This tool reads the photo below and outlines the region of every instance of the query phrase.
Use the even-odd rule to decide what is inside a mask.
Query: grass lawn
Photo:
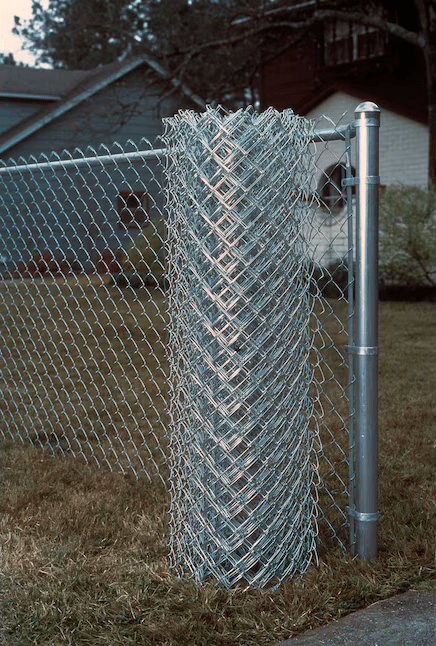
[[[273,644],[399,592],[436,580],[436,346],[436,309],[434,304],[380,303],[380,508],[381,514],[379,559],[364,565],[335,547],[322,551],[320,563],[309,570],[302,579],[284,582],[277,590],[226,590],[209,583],[198,588],[189,580],[180,581],[168,571],[168,497],[158,478],[135,477],[131,471],[120,473],[90,468],[81,460],[70,456],[53,459],[47,451],[8,441],[1,442],[1,503],[0,538],[2,545],[3,642],[6,646],[125,645],[209,646]],[[132,319],[126,333],[129,343],[134,344],[136,329]],[[130,406],[140,405],[134,397]]]

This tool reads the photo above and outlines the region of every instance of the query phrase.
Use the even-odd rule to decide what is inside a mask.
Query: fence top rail
[[[334,128],[321,130],[315,130],[313,135],[312,142],[322,142],[338,140],[339,141],[345,141],[348,137],[353,138],[356,134],[356,129],[354,123],[352,123],[342,126],[338,126]]]
[[[72,158],[63,160],[59,159],[51,161],[40,162],[0,167],[0,175],[7,175],[26,172],[74,168],[75,169],[86,167],[104,166],[109,164],[130,163],[138,163],[152,159],[159,159],[163,157],[168,150],[164,148],[141,151],[134,151],[126,153],[121,153],[102,155],[96,155],[88,157]],[[352,123],[334,128],[321,130],[315,130],[312,138],[312,142],[322,142],[338,140],[344,141],[349,133],[350,138],[355,135],[355,129]]]
[[[0,175],[5,174],[19,173],[40,170],[40,171],[61,169],[103,166],[110,164],[117,164],[125,162],[134,163],[139,163],[151,159],[160,159],[165,153],[166,149],[151,149],[143,151],[134,151],[126,153],[121,153],[102,155],[96,155],[88,157],[72,158],[63,160],[59,159],[57,160],[9,166],[0,167]]]

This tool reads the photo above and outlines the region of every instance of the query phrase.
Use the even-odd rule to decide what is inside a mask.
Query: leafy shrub
[[[41,275],[60,273],[60,261],[52,251],[45,251],[43,252],[36,252],[27,265],[29,272],[34,275],[40,274]]]
[[[381,286],[390,286],[401,285],[405,287],[436,286],[436,189],[425,190],[417,187],[407,186],[391,186],[382,194],[380,202],[379,271]]]
[[[165,265],[165,259],[164,244],[166,233],[165,222],[163,218],[147,223],[142,231],[130,245],[127,250],[127,256],[123,263],[123,270],[124,274],[129,275],[141,276],[144,283],[161,284],[164,279]]]
[[[393,284],[389,285],[382,283],[379,287],[379,297],[380,301],[392,301],[415,302],[425,301],[430,302],[436,302],[436,286],[432,285],[408,285],[410,286]]]

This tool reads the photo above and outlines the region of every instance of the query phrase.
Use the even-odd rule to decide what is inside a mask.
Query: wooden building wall
[[[45,106],[45,102],[33,100],[11,99],[0,97],[0,134],[1,134],[9,130],[22,121],[34,114]]]
[[[77,257],[84,266],[90,267],[105,249],[125,248],[140,232],[139,228],[127,229],[120,224],[119,197],[121,192],[148,192],[148,203],[155,216],[163,207],[164,199],[159,187],[162,182],[162,168],[158,162],[149,161],[145,164],[120,163],[102,168],[81,169],[80,173],[73,170],[24,173],[22,180],[15,175],[7,179],[2,175],[2,189],[0,197],[0,253],[15,262],[28,259],[37,251],[50,250]],[[183,106],[175,99],[160,102],[159,88],[150,85],[150,81],[141,70],[136,70],[114,84],[102,90],[13,147],[3,157],[4,162],[11,159],[19,163],[32,157],[42,161],[46,158],[53,159],[53,153],[68,158],[64,151],[75,157],[92,155],[94,150],[104,155],[106,146],[113,154],[136,149],[128,140],[132,141],[141,149],[149,149],[140,139],[145,138],[157,146],[163,145],[155,139],[162,133],[162,117],[171,115]]]
[[[273,106],[280,110],[291,108],[297,113],[305,115],[334,92],[340,91],[350,94],[365,95],[371,100],[406,117],[424,124],[428,123],[428,100],[424,59],[421,51],[399,39],[391,38],[384,45],[383,52],[377,50],[377,56],[335,65],[326,63],[322,33],[312,36],[308,36],[296,46],[291,48],[263,66],[261,72],[260,88],[262,109]]]
[[[302,42],[268,63],[262,67],[261,72],[260,90],[261,98],[261,109],[264,110],[271,105],[280,111],[290,108],[297,112],[300,105],[305,101],[306,97],[318,91],[319,81],[317,77],[317,71],[319,64],[319,53],[316,39],[307,36]]]

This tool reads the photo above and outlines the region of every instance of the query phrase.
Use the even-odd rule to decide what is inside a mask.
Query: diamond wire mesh
[[[309,122],[286,111],[280,114],[271,108],[259,116],[248,109],[230,114],[210,109],[203,115],[182,113],[167,122],[165,138],[172,159],[168,170],[170,311],[171,437],[171,565],[191,574],[200,581],[211,576],[230,587],[242,581],[256,586],[305,572],[314,556],[316,544],[316,469],[313,454],[316,431],[309,392],[311,383],[310,282],[309,246],[304,230],[313,213],[309,200],[312,166],[309,145],[312,135]]]
[[[140,156],[130,162],[128,156],[136,151],[133,145],[127,146],[125,160],[118,157],[124,151],[118,144],[98,151],[106,161],[88,158],[98,153],[94,150],[64,154],[61,164],[57,157],[30,160],[29,164],[11,164],[1,175],[0,218],[1,252],[8,264],[0,285],[0,318],[4,338],[0,354],[2,435],[48,448],[55,454],[70,454],[92,464],[164,479],[166,455],[166,372],[165,349],[166,301],[162,280],[164,269],[162,248],[163,220],[160,184],[161,163],[155,158],[143,159],[152,145],[142,140]],[[130,195],[139,198],[129,222],[125,217]],[[142,267],[129,262],[137,253],[142,259]],[[144,283],[140,291],[133,287],[139,280]],[[139,215],[141,228],[133,228]]]
[[[347,545],[348,520],[345,510],[350,496],[348,446],[352,415],[347,399],[351,380],[342,346],[347,344],[353,310],[346,306],[347,222],[351,215],[339,191],[323,192],[322,185],[338,185],[337,165],[351,166],[343,141],[307,146],[308,128],[301,119],[294,122],[295,145],[288,152],[284,146],[293,117],[269,112],[261,117],[245,112],[245,119],[257,124],[257,136],[244,135],[245,125],[227,115],[232,142],[207,144],[220,130],[220,119],[203,120],[202,141],[178,156],[173,145],[170,187],[199,187],[200,174],[189,173],[199,154],[211,198],[179,195],[182,210],[177,217],[170,204],[171,291],[165,289],[163,167],[147,141],[108,149],[81,151],[55,158],[13,162],[0,171],[0,259],[6,262],[0,283],[0,318],[4,339],[0,355],[1,435],[47,448],[55,455],[73,455],[91,464],[161,479],[178,502],[173,508],[173,526],[181,533],[183,518],[193,517],[188,501],[198,504],[194,492],[207,493],[209,507],[200,534],[172,540],[173,564],[182,548],[199,579],[212,575],[228,585],[245,576],[256,586],[266,583],[268,563],[275,563],[275,574],[282,578],[307,567],[315,543]],[[172,121],[181,130],[171,136],[182,143],[201,118],[192,114]],[[130,195],[144,197],[137,229],[125,221]],[[192,216],[200,206],[206,212],[227,203],[224,217],[197,222]],[[174,481],[168,478],[168,406],[178,430],[171,435]],[[314,174],[293,156],[297,146],[316,166]],[[292,449],[284,418],[301,431]],[[285,491],[293,477],[286,457],[302,474],[299,483]],[[229,384],[244,392],[241,402],[231,401]],[[192,431],[211,407],[213,411],[196,437]],[[300,553],[294,531],[299,522],[304,534]],[[205,543],[213,527],[221,533],[218,542]],[[298,232],[288,215],[292,210],[303,227]],[[227,253],[215,256],[226,240],[232,242]],[[183,494],[196,467],[195,487]],[[261,521],[271,519],[269,535],[262,531]],[[261,449],[250,459],[249,442]],[[266,436],[260,431],[267,418],[271,422]],[[189,447],[181,431],[184,427],[193,442]],[[224,178],[229,168],[236,171],[236,179]],[[230,518],[217,522],[227,505]],[[295,512],[291,530],[284,520]],[[173,315],[168,328],[168,302]],[[228,315],[228,326],[223,324],[222,311]],[[189,308],[194,294],[197,310]],[[199,347],[208,347],[202,360]],[[211,337],[215,323],[220,334]],[[279,558],[293,553],[293,561]],[[300,180],[299,192],[292,183]],[[186,406],[185,391],[192,406]]]
[[[312,329],[314,342],[312,361],[314,368],[313,396],[316,403],[319,425],[320,444],[318,450],[320,482],[319,495],[318,543],[324,547],[339,543],[345,549],[350,543],[350,523],[346,508],[351,504],[354,491],[354,357],[345,353],[345,347],[354,343],[354,266],[355,258],[354,241],[356,233],[354,190],[350,187],[345,191],[342,186],[342,180],[355,174],[352,162],[355,155],[349,124],[345,135],[343,126],[350,123],[348,114],[335,123],[325,115],[313,123],[316,131],[322,132],[326,129],[337,134],[336,140],[322,140],[313,146],[314,160],[317,171],[314,177],[313,189],[316,193],[318,202],[311,235],[311,251],[315,269],[312,281],[313,304]]]

